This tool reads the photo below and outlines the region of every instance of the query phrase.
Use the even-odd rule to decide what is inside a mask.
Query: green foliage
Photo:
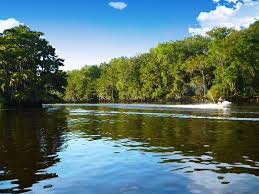
[[[56,94],[64,92],[66,84],[66,73],[59,70],[59,66],[63,66],[63,60],[58,58],[55,53],[55,49],[42,37],[43,33],[30,30],[27,26],[20,26],[4,31],[0,36],[0,95],[8,105],[23,104],[37,104],[58,98]]]
[[[68,71],[68,84],[66,88],[65,97],[64,97],[66,101],[78,102],[87,101],[97,101],[97,92],[96,87],[97,89],[97,85],[96,81],[100,76],[100,69],[96,66],[87,66],[79,70]]]
[[[249,97],[259,94],[259,66],[258,62],[259,56],[259,20],[248,28],[240,31],[226,28],[216,28],[207,33],[207,37],[199,36],[189,37],[182,40],[163,43],[152,49],[147,53],[129,58],[123,57],[114,59],[99,66],[93,66],[91,71],[89,67],[85,67],[79,70],[68,72],[68,84],[66,92],[66,101],[93,101],[97,100],[102,101],[155,101],[177,99],[182,99],[186,97],[210,98],[211,96],[206,94],[211,94],[215,97],[223,96],[227,98],[240,97]]]
[[[259,67],[258,59],[259,55],[259,23],[258,21],[253,24],[247,29],[239,31],[240,32],[233,31],[219,41],[217,40],[213,41],[210,48],[209,55],[210,62],[215,68],[214,72],[215,78],[213,81],[213,91],[226,97],[250,97],[254,95],[258,95],[258,91],[259,73],[258,69]]]

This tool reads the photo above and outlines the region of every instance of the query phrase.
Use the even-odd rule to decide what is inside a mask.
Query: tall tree
[[[64,92],[66,84],[66,73],[60,70],[59,67],[63,66],[63,60],[57,57],[55,50],[48,42],[46,39],[42,38],[43,33],[31,30],[26,26],[21,26],[6,30],[0,35],[0,82],[1,94],[7,103],[12,105],[19,104],[37,104],[57,98],[57,93]]]

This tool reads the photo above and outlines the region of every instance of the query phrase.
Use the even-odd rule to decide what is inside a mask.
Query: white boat
[[[232,103],[228,101],[223,101],[222,103],[218,102],[220,103],[216,104],[219,108],[225,108],[229,107]]]

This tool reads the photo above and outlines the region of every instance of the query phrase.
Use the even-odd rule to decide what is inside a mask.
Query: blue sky
[[[219,26],[227,26],[238,28],[249,25],[254,19],[258,18],[259,9],[258,1],[248,0],[151,0],[123,0],[119,1],[111,0],[46,0],[42,1],[28,0],[1,0],[0,9],[0,31],[9,27],[22,23],[27,25],[33,29],[44,32],[45,36],[56,49],[59,56],[65,59],[65,69],[76,69],[86,65],[98,64],[101,62],[109,61],[111,58],[123,56],[133,56],[147,51],[159,42],[179,39],[194,34],[202,34],[213,27],[215,22]],[[246,18],[246,21],[241,20],[241,18]]]

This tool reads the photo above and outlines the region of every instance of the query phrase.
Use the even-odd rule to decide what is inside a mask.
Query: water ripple
[[[93,110],[75,109],[71,109],[70,111],[69,109],[70,115],[88,115],[92,114],[100,116],[107,116],[116,114],[133,115],[141,115],[159,117],[171,117],[175,118],[192,119],[202,119],[221,120],[241,121],[259,121],[259,118],[252,118],[236,117],[208,116],[204,116],[188,114],[169,113],[151,112],[141,112],[121,111],[117,111],[101,110],[103,111],[97,110]]]

